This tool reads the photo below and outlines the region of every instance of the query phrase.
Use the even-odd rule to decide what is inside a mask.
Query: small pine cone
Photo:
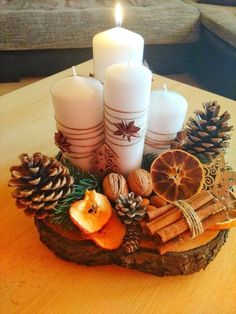
[[[38,219],[42,219],[46,217],[49,211],[53,209],[58,204],[59,199],[64,198],[71,193],[74,180],[69,174],[69,170],[54,158],[50,158],[40,153],[34,153],[32,157],[29,157],[28,154],[23,153],[19,157],[21,165],[10,167],[11,176],[8,185],[17,188],[13,191],[13,195],[16,199],[16,205],[21,208],[24,208],[25,213],[30,214],[35,214]]]
[[[128,225],[135,221],[139,221],[143,219],[146,213],[146,208],[142,203],[142,197],[140,196],[135,197],[134,193],[132,192],[126,196],[120,195],[118,199],[114,202],[116,202],[115,210],[116,209],[119,216],[123,223],[127,224]]]
[[[125,253],[130,254],[135,252],[139,248],[141,239],[143,235],[141,227],[136,223],[132,223],[134,224],[129,225],[127,230],[127,234],[125,235],[124,240],[122,247]]]

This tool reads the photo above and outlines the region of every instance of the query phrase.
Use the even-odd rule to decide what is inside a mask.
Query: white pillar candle
[[[118,26],[100,33],[94,36],[93,41],[93,51],[94,73],[95,77],[102,82],[104,82],[104,77],[105,69],[109,66],[113,64],[127,62],[129,61],[135,64],[141,65],[143,60],[144,40],[142,36],[138,34],[126,29],[121,27],[122,19],[121,14],[116,17],[116,23]]]
[[[111,65],[105,72],[104,92],[105,110],[105,141],[116,154],[118,157],[119,166],[125,176],[131,171],[141,166],[143,154],[145,136],[150,95],[152,74],[148,68],[142,65],[122,64]]]
[[[182,129],[186,114],[188,106],[186,99],[181,95],[175,92],[167,90],[166,86],[163,90],[156,90],[151,92],[148,124],[145,142],[145,154],[152,153],[159,154],[170,148],[170,141],[174,139],[177,133]]]
[[[51,89],[54,107],[57,128],[61,133],[63,144],[66,148],[64,152],[65,156],[71,160],[74,165],[85,170],[89,170],[94,153],[104,142],[103,106],[103,86],[96,78],[76,76],[74,72],[74,76],[64,78],[54,84]]]

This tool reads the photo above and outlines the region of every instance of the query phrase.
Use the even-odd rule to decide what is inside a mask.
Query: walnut
[[[107,197],[109,200],[114,201],[121,195],[122,195],[126,196],[129,192],[128,186],[125,177],[120,174],[114,173],[110,173],[104,178],[103,183],[103,189],[104,193]]]
[[[127,179],[129,188],[133,192],[137,195],[139,195],[143,197],[147,197],[148,196],[152,193],[153,189],[153,185],[151,176],[149,172],[145,170],[140,168],[135,170],[130,173],[129,174]]]

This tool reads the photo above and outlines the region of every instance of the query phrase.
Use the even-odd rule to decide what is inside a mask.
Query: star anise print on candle
[[[104,143],[104,129],[103,122],[96,126],[85,129],[72,129],[65,132],[65,127],[62,128],[57,122],[58,133],[55,134],[55,140],[56,144],[64,154],[74,165],[84,169],[89,170],[91,162],[95,153]]]
[[[146,121],[147,115],[147,111],[146,109],[139,111],[135,112],[129,111],[131,112],[118,110],[113,109],[105,104],[104,106],[105,124],[105,134],[107,141],[115,145],[120,146],[130,146],[135,144],[139,142],[142,138],[145,132]]]
[[[117,128],[117,130],[112,134],[117,135],[121,135],[123,138],[124,140],[126,137],[129,142],[131,141],[131,137],[139,137],[138,133],[140,130],[140,128],[136,126],[135,125],[135,121],[126,122],[122,120],[120,123],[114,123],[114,124]]]
[[[71,152],[70,148],[71,144],[67,142],[67,138],[65,137],[61,131],[59,131],[54,134],[54,138],[56,146],[60,149],[62,153],[67,153],[65,152],[69,153]]]

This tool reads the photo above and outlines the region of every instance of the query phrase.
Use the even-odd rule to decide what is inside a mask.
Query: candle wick
[[[73,75],[76,76],[77,76],[76,70],[74,66],[72,66]]]
[[[164,90],[167,91],[168,91],[167,86],[166,84],[162,85],[164,86]]]
[[[122,23],[122,11],[120,3],[117,3],[115,9],[115,15],[116,25],[117,27],[121,27]]]

